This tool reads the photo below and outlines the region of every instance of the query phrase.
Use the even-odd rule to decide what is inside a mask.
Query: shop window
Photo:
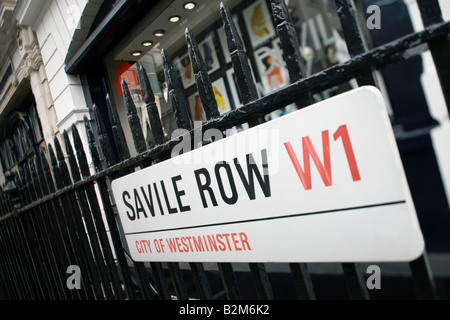
[[[189,28],[193,31],[206,64],[221,115],[242,105],[229,54],[219,8],[221,1],[196,1],[197,5],[193,10],[184,10],[182,6],[183,2],[175,1],[162,10],[160,15],[144,20],[149,22],[145,28],[141,22],[135,30],[130,30],[130,37],[115,48],[104,58],[110,86],[122,123],[127,123],[126,112],[123,103],[120,81],[126,80],[140,116],[144,134],[150,146],[153,142],[140,87],[137,78],[137,67],[142,64],[147,71],[153,90],[165,133],[168,139],[176,126],[172,108],[167,98],[166,85],[161,60],[161,48],[170,55],[186,100],[190,106],[192,119],[198,123],[205,120],[205,115],[199,99],[185,39],[185,29]],[[230,10],[238,30],[242,38],[260,97],[287,86],[290,81],[271,12],[270,1],[263,0],[251,1],[228,0],[224,2]],[[332,2],[328,0],[315,1],[303,0],[291,0],[287,2],[299,39],[300,49],[303,54],[307,76],[335,64],[346,61],[349,57],[345,43],[341,35],[341,26]],[[353,80],[349,82],[314,95],[315,101],[319,101],[357,86]],[[298,109],[295,105],[290,105],[267,116],[268,120]],[[174,24],[169,20],[172,16],[177,16]],[[128,145],[134,145],[128,133]]]

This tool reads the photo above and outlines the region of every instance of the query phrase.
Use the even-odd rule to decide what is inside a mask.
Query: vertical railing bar
[[[87,235],[96,263],[101,279],[102,287],[107,299],[112,299],[114,298],[109,275],[105,265],[105,259],[99,243],[98,231],[95,227],[93,216],[93,207],[89,205],[86,194],[86,189],[85,189],[75,191],[75,194],[80,204],[82,210],[80,213],[84,219],[83,218],[84,224],[87,229]],[[69,164],[72,174],[72,178],[73,182],[77,182],[81,180],[81,177],[79,169],[67,131],[63,131],[63,136],[67,157],[68,155]]]
[[[292,83],[306,77],[306,72],[304,63],[297,34],[285,1],[281,0],[271,0],[271,4],[272,12],[281,46],[286,63],[286,66],[288,70],[290,81]],[[299,109],[313,103],[312,93],[308,93],[296,100],[296,104]]]
[[[12,265],[14,269],[14,276],[17,293],[20,299],[26,299],[26,293],[25,289],[23,285],[23,276],[24,278],[23,269],[23,265],[21,260],[21,256],[19,252],[17,240],[16,235],[12,227],[12,220],[10,219],[6,224],[8,231],[8,235],[10,242],[10,253],[12,256]]]
[[[285,1],[283,0],[271,0],[272,15],[273,15],[277,30],[278,35],[285,59],[291,83],[304,78],[306,74],[305,67],[301,53],[297,35]],[[311,279],[308,273],[306,264],[297,264],[291,263],[290,267],[294,280],[295,287],[299,298],[302,299],[315,299],[315,295]],[[299,108],[312,104],[314,100],[313,101],[312,95],[309,93],[297,99],[296,103]]]
[[[270,300],[274,300],[274,295],[269,279],[265,266],[265,264],[261,263],[249,263],[250,268],[254,284],[256,288],[257,296],[258,294],[259,299]]]
[[[106,232],[97,196],[93,184],[88,184],[86,187],[86,194],[92,211],[92,215],[100,241],[102,247],[102,251],[105,257],[107,267],[111,276],[112,285],[117,296],[120,300],[124,299],[123,289],[120,286],[117,270],[115,267],[114,261],[110,245]],[[79,166],[83,179],[90,176],[90,172],[87,160],[78,131],[74,123],[72,126],[72,134]]]
[[[161,55],[165,77],[167,84],[169,98],[175,115],[177,126],[180,129],[185,129],[189,131],[193,129],[192,119],[189,106],[183,96],[179,83],[177,79],[175,70],[171,61],[166,51],[163,48],[161,51]]]
[[[138,118],[136,107],[129,91],[127,83],[123,79],[121,83],[122,87],[123,99],[127,110],[127,114],[129,126],[131,131],[136,150],[139,154],[144,151],[148,148],[147,147],[144,136],[142,130],[139,117]],[[135,262],[134,264],[140,283],[141,281],[142,292],[145,296],[146,299],[153,299],[153,293],[149,285],[150,280],[145,269],[145,265],[139,262]]]
[[[360,31],[357,20],[354,6],[352,0],[335,0],[336,9],[340,19],[345,41],[350,55],[352,57],[364,53],[367,49],[362,33]],[[349,263],[342,263],[345,278],[350,297],[357,299],[369,299],[369,295],[360,271],[359,268],[359,264]],[[368,85],[376,86],[376,82],[372,73],[371,66],[363,69],[356,74],[356,79],[359,86]]]
[[[122,89],[124,104],[127,110],[127,116],[129,125],[133,139],[133,140],[137,153],[141,153],[148,149],[145,140],[142,130],[140,120],[137,114],[137,110],[127,84],[125,80],[122,80],[121,85],[122,85]]]
[[[6,254],[5,253],[6,241],[4,237],[2,229],[3,229],[4,222],[0,223],[0,253],[1,257],[3,257],[0,261],[0,280],[2,285],[0,287],[0,292],[1,298],[2,300],[11,299],[8,293],[9,291],[9,281],[10,279],[8,270],[5,264],[6,260],[5,258]],[[3,194],[0,195],[2,199],[3,202]]]
[[[7,256],[5,252],[6,250],[6,240],[4,235],[3,232],[4,221],[3,220],[0,224],[0,254],[2,258],[1,260],[0,258],[0,278],[2,285],[0,288],[2,295],[2,299],[11,299],[9,294],[7,293],[11,290],[9,290],[9,283],[10,279],[9,275],[9,271],[6,264],[6,256]],[[3,202],[3,194],[1,194],[2,200]]]
[[[82,250],[89,272],[91,284],[96,296],[96,299],[103,300],[104,298],[103,292],[97,268],[96,268],[94,259],[86,233],[86,231],[81,217],[82,213],[75,195],[75,193],[71,192],[67,194],[66,199],[68,202],[67,208],[71,211],[67,219],[73,219],[73,226],[77,229],[77,234]],[[64,188],[72,183],[59,140],[55,136],[54,143],[58,163],[59,171]]]
[[[45,285],[46,289],[45,292],[51,293],[52,292],[48,287],[49,283],[48,276],[47,272],[43,270],[42,265],[42,249],[40,245],[39,241],[37,241],[37,234],[35,229],[29,224],[33,225],[34,223],[32,220],[32,213],[30,212],[23,217],[26,227],[28,230],[27,234],[33,236],[36,241],[31,241],[33,244],[33,253],[34,259],[33,259],[38,267],[39,273],[39,279],[41,275],[46,278],[42,280],[44,288]],[[32,201],[31,188],[31,178],[26,163],[21,167],[19,167],[19,172],[22,179],[22,186],[21,190],[25,196],[25,201],[30,202]],[[41,291],[43,295],[42,296],[43,298],[47,296]]]
[[[165,143],[164,134],[161,122],[158,111],[155,101],[154,95],[145,68],[141,65],[138,70],[139,82],[143,91],[147,114],[149,118],[150,123],[153,136],[157,145]],[[151,262],[150,265],[152,269],[156,276],[157,287],[160,294],[163,299],[171,299],[169,289],[166,282],[163,268],[161,263]]]
[[[414,260],[409,263],[410,268],[412,273],[412,276],[417,297],[422,300],[432,300],[439,299],[439,297],[430,266],[429,265],[428,258],[425,250],[424,253]]]
[[[22,285],[25,298],[29,300],[30,294],[32,292],[30,284],[35,281],[31,275],[32,271],[28,262],[29,257],[25,253],[26,243],[26,239],[22,235],[18,226],[17,220],[21,219],[17,216],[5,222],[7,227],[11,230],[11,234],[13,238],[12,243],[16,246],[14,251],[18,264],[16,267],[21,274],[21,278],[20,279],[23,284]],[[11,177],[11,183],[8,190],[17,194],[22,192],[22,188],[20,178],[14,173]],[[20,203],[17,203],[14,205],[17,209],[22,203],[23,197],[21,197]]]
[[[151,86],[145,68],[141,65],[138,70],[139,80],[144,96],[144,100],[146,103],[146,108],[150,121],[153,135],[157,144],[161,144],[164,143],[164,137],[162,127]],[[200,263],[191,263],[190,265],[192,270],[194,283],[200,295],[206,299],[211,297],[211,295],[206,276],[203,267]],[[218,116],[217,103],[215,108],[216,112],[214,114],[214,108],[212,108],[207,112],[211,116],[213,115]],[[180,280],[180,277],[176,278],[172,274],[172,280],[176,281]],[[178,293],[186,298],[187,298],[187,294],[183,292]],[[173,269],[177,269],[175,264],[168,265]],[[208,76],[206,81],[210,80]],[[203,68],[206,72],[206,67]],[[212,90],[211,92],[214,98]]]
[[[133,140],[136,147],[138,153],[141,153],[147,150],[140,123],[139,118],[136,113],[134,103],[129,92],[128,87],[124,81],[122,83],[122,89],[124,97],[124,101],[128,111],[128,117],[130,128],[133,133]],[[171,278],[176,292],[179,299],[188,299],[188,295],[183,281],[181,271],[177,263],[169,263],[168,265]],[[142,167],[147,167],[151,165],[151,161],[145,161],[142,165]],[[141,268],[144,265],[141,263],[136,263],[137,267]],[[181,116],[185,115],[184,109],[179,112]],[[182,119],[183,123],[189,123],[184,119]],[[172,81],[172,87],[174,84]],[[173,94],[173,88],[172,91]]]
[[[49,288],[49,284],[47,272],[43,268],[42,261],[42,257],[40,245],[37,239],[37,235],[32,222],[31,212],[28,212],[28,214],[22,215],[21,220],[24,231],[30,239],[31,244],[30,249],[31,252],[30,257],[33,262],[34,267],[36,276],[39,286],[39,292],[38,294],[41,299],[50,299],[51,297],[50,292],[51,294],[51,289]]]
[[[350,299],[355,300],[367,300],[370,298],[366,286],[364,279],[361,272],[359,263],[341,263],[344,274],[346,284]]]
[[[224,3],[221,1],[220,8],[220,12],[224,27],[228,48],[230,55],[233,68],[236,76],[239,94],[244,105],[258,99],[258,94],[251,71],[247,55],[246,54],[243,43],[238,33],[230,12]],[[251,116],[248,122],[251,127],[252,127],[265,122],[264,115],[258,115]]]
[[[200,53],[197,42],[191,30],[186,27],[185,33],[186,43],[187,41],[188,52],[190,59],[195,78],[198,94],[207,118],[207,119],[211,119],[218,118],[220,114],[219,113],[217,104],[210,79],[207,70],[206,65],[203,58]]]
[[[59,213],[57,209],[58,205],[57,200],[52,200],[48,203],[46,203],[48,218],[54,229],[55,234],[59,237],[61,245],[60,250],[60,259],[64,259],[65,263],[61,264],[66,267],[65,271],[69,265],[73,265],[76,260],[73,255],[74,251],[71,240],[67,232],[65,222],[59,218],[63,213]],[[48,163],[43,150],[41,148],[39,155],[39,159],[42,168],[40,176],[42,179],[41,185],[46,187],[47,193],[44,189],[44,194],[51,194],[55,192],[55,188]],[[74,298],[81,299],[84,292],[84,287],[83,290],[70,290],[70,295]]]
[[[4,254],[3,259],[5,262],[5,272],[7,281],[9,284],[8,293],[13,299],[17,299],[20,295],[16,281],[16,270],[14,269],[13,258],[11,254],[11,239],[9,235],[8,226],[8,221],[6,220],[0,226],[1,236],[4,241]],[[5,177],[5,187],[3,190],[5,193],[6,198],[6,202],[8,212],[11,212],[13,207],[12,200],[13,195],[11,194],[18,192],[17,187],[15,183],[15,175],[11,172],[6,172]]]
[[[38,217],[36,210],[36,208],[33,208],[30,213],[30,218],[32,225],[32,227],[35,233],[36,239],[40,249],[41,257],[42,264],[45,266],[44,271],[46,275],[49,287],[51,288],[50,294],[52,299],[57,299],[59,292],[57,282],[55,278],[55,273],[48,248],[48,244],[46,241],[45,234],[42,230],[41,226],[41,222]],[[37,199],[35,191],[36,187],[33,180],[34,178],[31,169],[29,165],[24,165],[24,171],[29,182],[28,187],[30,191],[31,198],[33,201]]]
[[[105,214],[110,230],[111,237],[116,250],[115,251],[120,268],[122,277],[124,282],[125,290],[129,299],[136,300],[136,294],[134,290],[129,268],[120,237],[116,220],[115,219],[114,212],[111,203],[111,199],[108,190],[106,180],[105,178],[100,178],[97,183],[105,213]],[[96,172],[100,172],[102,168],[99,155],[96,146],[91,126],[87,117],[84,117],[84,122],[86,134],[87,135],[89,148]]]
[[[218,267],[227,297],[228,300],[237,300],[241,299],[241,296],[238,284],[231,263],[217,263]]]
[[[176,116],[178,128],[189,130],[192,130],[192,121],[188,106],[181,93],[179,83],[177,79],[171,62],[169,57],[163,48],[161,52],[163,63],[165,78],[168,84],[169,94],[171,98],[172,107],[174,110]],[[202,58],[199,54],[198,48],[195,48],[195,40],[192,34],[189,30],[186,30],[186,39],[190,48],[191,61],[194,61],[196,71],[202,74],[196,77],[197,86],[203,97],[202,103],[208,119],[218,116],[217,104],[213,92],[211,97],[212,89],[208,74],[204,72],[202,64]],[[197,288],[200,288],[200,295],[208,295],[208,292],[201,290],[206,278],[204,273],[197,273],[194,279],[195,281],[198,276],[198,280],[202,279],[201,282],[196,283]],[[225,278],[229,281],[235,277],[231,270],[231,275]],[[200,265],[196,265],[194,269],[200,272],[203,268],[199,269]],[[231,263],[229,268],[225,268],[228,272],[231,268]],[[236,284],[236,280],[232,283]],[[233,285],[227,286],[225,287],[230,287]]]
[[[188,300],[189,298],[182,276],[182,274],[178,263],[173,262],[169,262],[167,263],[169,270],[169,274],[172,281],[175,292],[176,297],[177,296],[178,300]]]
[[[312,282],[311,277],[307,270],[307,263],[290,263],[289,265],[291,270],[298,298],[302,300],[315,300],[316,298],[314,288]]]
[[[212,299],[212,295],[210,286],[204,267],[202,263],[189,263],[189,265],[192,271],[193,280],[200,297],[200,299],[205,300],[210,300]]]
[[[351,57],[362,54],[367,51],[367,46],[363,35],[360,31],[357,20],[355,10],[353,3],[353,0],[335,0],[336,9],[340,19],[345,41],[347,46],[348,52]],[[356,79],[359,86],[369,85],[376,86],[376,82],[372,72],[371,67],[367,67],[356,73]]]
[[[40,287],[35,285],[38,280],[34,271],[33,266],[33,262],[30,255],[29,244],[27,236],[23,231],[21,227],[21,217],[17,217],[16,219],[12,219],[12,224],[13,224],[17,234],[16,238],[21,249],[18,253],[23,261],[23,267],[24,275],[23,279],[27,288],[26,294],[27,300],[31,299],[35,299],[36,295],[35,296],[36,288]]]
[[[27,250],[26,256],[29,263],[30,272],[31,276],[28,280],[34,283],[33,295],[33,300],[44,296],[42,290],[41,280],[36,267],[36,262],[34,258],[35,255],[31,248],[30,242],[32,243],[29,238],[30,234],[27,232],[25,230],[24,224],[22,220],[25,219],[22,215],[18,220],[17,228],[22,235],[25,240],[26,252]]]
[[[67,299],[67,292],[64,279],[65,271],[64,264],[61,263],[62,253],[59,247],[60,242],[56,240],[54,231],[48,219],[48,208],[46,203],[46,211],[44,214],[42,206],[39,206],[35,209],[36,215],[41,221],[42,226],[45,232],[45,241],[49,248],[52,268],[58,268],[54,271],[54,275],[59,285],[57,288],[61,298]],[[37,194],[39,199],[46,194],[46,185],[42,183],[42,170],[39,170],[39,176],[36,169],[42,167],[37,163],[39,162],[36,153],[34,159],[30,159],[30,167],[34,184],[36,190],[40,190]]]
[[[116,158],[114,155],[113,149],[107,134],[105,125],[101,118],[100,112],[97,106],[93,103],[92,110],[94,115],[95,123],[97,127],[97,135],[100,146],[102,146],[101,150],[107,167],[109,167],[116,163]]]
[[[6,262],[5,265],[7,271],[6,275],[7,275],[6,279],[8,280],[9,284],[8,293],[12,294],[11,295],[12,299],[20,299],[20,292],[18,292],[18,287],[16,282],[16,278],[14,265],[12,261],[11,248],[10,249],[11,243],[11,239],[8,232],[8,228],[7,223],[2,223],[1,228],[2,233],[2,237],[6,243],[4,248],[5,254],[2,258]]]
[[[143,66],[139,66],[138,73],[139,78],[139,82],[142,88],[144,96],[144,101],[146,104],[146,109],[149,120],[152,133],[154,138],[157,145],[162,144],[165,142],[164,134],[157,106],[155,102],[155,99],[146,70]]]
[[[81,241],[78,236],[74,222],[72,218],[74,208],[70,205],[67,204],[71,202],[67,194],[54,200],[56,217],[61,227],[61,229],[69,240],[73,250],[72,255],[74,259],[73,262],[76,262],[82,273],[81,282],[82,280],[82,289],[88,299],[93,299],[95,296],[94,289],[91,285],[90,279],[91,279],[88,259],[85,255]],[[53,148],[49,143],[48,148],[48,152],[55,182],[56,189],[62,189],[64,186],[61,175],[53,149]],[[47,180],[51,182],[51,179]]]
[[[16,217],[15,219],[11,219],[11,225],[13,229],[14,227],[15,240],[17,244],[18,249],[17,254],[18,254],[22,270],[22,280],[24,284],[25,293],[26,299],[32,299],[34,291],[31,284],[34,284],[35,280],[32,275],[31,265],[29,260],[29,256],[27,254],[27,244],[25,236],[21,232],[21,230],[18,225],[19,223],[20,217]]]
[[[250,103],[258,98],[256,87],[252,76],[250,67],[248,63],[248,59],[245,53],[242,41],[238,33],[230,12],[224,3],[220,3],[220,12],[224,26],[225,33],[227,41],[228,49],[230,54],[234,72],[235,72],[238,84],[238,89],[244,104]],[[273,299],[274,295],[264,264],[259,264],[251,263],[250,267],[254,283],[256,287],[257,293],[260,299]],[[249,126],[252,127],[265,122],[264,117],[258,115],[249,119]]]
[[[38,238],[41,244],[41,248],[43,248],[44,254],[43,254],[45,262],[46,269],[48,273],[50,281],[50,285],[53,289],[54,295],[53,299],[61,299],[63,295],[61,291],[61,282],[55,269],[56,262],[52,253],[52,248],[49,240],[48,235],[43,224],[42,217],[39,217],[39,213],[37,212],[37,208],[32,208],[32,216],[34,219],[34,227],[37,227],[38,234]]]
[[[106,100],[111,127],[112,132],[113,134],[113,138],[115,142],[116,149],[118,153],[120,161],[123,161],[130,158],[130,153],[126,141],[123,129],[121,125],[117,111],[111,98],[109,94],[106,95]],[[94,107],[96,121],[102,119]],[[107,145],[101,149],[109,149]]]

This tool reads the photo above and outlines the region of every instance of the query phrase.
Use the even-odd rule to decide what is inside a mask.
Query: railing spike
[[[141,153],[147,150],[147,148],[141,125],[140,120],[137,114],[137,110],[131,95],[127,84],[125,80],[122,80],[121,84],[122,86],[123,98],[125,105],[127,109],[127,116],[134,143],[137,152]]]
[[[231,13],[222,1],[220,4],[220,11],[223,23],[224,23],[224,28],[226,36],[228,48],[230,53],[236,50],[244,50],[244,46],[240,36],[234,23]]]
[[[58,161],[58,166],[60,170],[61,175],[64,186],[68,186],[71,184],[71,180],[67,164],[66,164],[64,155],[59,141],[57,137],[55,135],[54,139],[54,143],[56,155],[56,157]]]
[[[87,159],[79,133],[77,128],[75,124],[72,124],[72,135],[74,143],[74,146],[77,157],[80,170],[81,173],[83,178],[90,176],[90,172],[88,163]]]
[[[203,57],[202,57],[196,40],[194,35],[190,29],[186,28],[185,33],[186,40],[192,68],[195,75],[195,79],[199,96],[208,121],[210,119],[217,118],[220,116],[217,104],[212,86]]]
[[[165,78],[167,82],[168,89],[168,93],[170,98],[175,115],[178,128],[182,128],[187,130],[191,130],[193,128],[192,119],[189,106],[185,100],[180,88],[174,68],[170,59],[166,51],[162,48],[161,53],[164,69]]]
[[[48,148],[49,156],[52,168],[53,174],[55,180],[56,188],[58,189],[62,189],[64,186],[60,171],[55,154],[54,150],[51,144],[48,144]]]
[[[86,115],[83,118],[87,137],[89,146],[89,148],[94,165],[95,169],[97,173],[101,171],[102,171],[102,167],[99,154],[97,148],[97,147],[92,129],[89,120]]]
[[[38,170],[38,179],[42,192],[43,196],[45,196],[49,194],[49,190],[44,174],[43,165],[41,160],[40,153],[35,153],[34,157],[34,161],[39,169]]]
[[[233,67],[237,81],[238,88],[242,101],[244,105],[258,99],[258,94],[249,63],[249,61],[243,46],[242,41],[238,33],[230,12],[224,3],[221,3],[220,8],[220,12],[223,23],[229,51]],[[264,117],[261,115],[254,115],[249,120],[249,124],[253,126],[264,122]]]
[[[230,12],[225,4],[221,3],[220,7],[220,11],[224,26],[229,51],[231,58],[234,71],[237,79],[238,87],[242,100],[243,104],[246,104],[258,99],[257,89],[252,76],[250,67],[246,53],[245,53],[241,38],[238,33]]]
[[[109,94],[106,95],[106,100],[111,127],[112,132],[116,147],[119,157],[120,161],[126,160],[126,159],[130,158],[130,153],[126,141],[123,129],[115,106]]]
[[[76,182],[81,180],[81,178],[77,162],[75,158],[73,150],[68,134],[66,130],[64,130],[62,136],[63,134],[63,136],[66,152],[68,159],[73,181]]]
[[[40,159],[43,169],[44,174],[47,184],[50,193],[56,192],[55,191],[55,187],[54,183],[53,178],[50,171],[50,167],[44,152],[41,148],[39,153],[40,155]]]
[[[42,198],[42,190],[39,184],[37,170],[36,171],[36,166],[34,160],[34,158],[30,158],[27,162],[31,173],[31,179],[34,192],[33,193],[33,200],[36,200]]]
[[[155,100],[153,93],[145,68],[141,65],[138,69],[139,82],[143,91],[144,95],[144,100],[146,104],[146,110],[148,115],[153,136],[155,140],[156,144],[162,144],[165,142],[163,129],[161,123],[158,110],[156,105]]]
[[[101,149],[108,168],[113,165],[117,162],[116,161],[109,138],[106,131],[106,127],[99,110],[95,103],[92,106],[95,121],[97,128],[97,133],[99,144]]]
[[[271,0],[272,11],[278,34],[285,59],[287,68],[289,73],[290,81],[294,82],[306,76],[306,73],[304,63],[302,58],[297,34],[286,4],[284,0]]]

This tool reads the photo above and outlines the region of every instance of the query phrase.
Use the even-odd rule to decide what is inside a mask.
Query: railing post
[[[359,28],[355,11],[353,0],[335,0],[336,9],[340,19],[343,32],[349,55],[352,57],[363,53],[367,51],[367,47],[366,42]],[[372,72],[371,67],[366,67],[356,74],[356,79],[359,86],[369,85],[376,86],[376,82]]]
[[[210,79],[207,70],[206,65],[200,53],[197,42],[191,30],[187,28],[185,31],[185,35],[192,68],[195,75],[195,79],[199,96],[204,110],[207,118],[210,119],[219,118],[219,113],[217,104]]]
[[[190,130],[193,128],[192,119],[190,109],[182,94],[173,65],[166,51],[163,48],[161,51],[161,55],[163,63],[165,78],[167,82],[168,92],[174,113],[176,118],[177,126],[179,128]]]
[[[111,202],[112,200],[110,196],[105,178],[102,178],[97,181],[101,198],[105,212],[105,214],[110,230],[111,238],[115,248],[116,256],[118,261],[126,291],[129,299],[136,299],[136,295],[130,273],[127,260],[123,249],[118,227],[115,219],[114,212]],[[89,121],[85,115],[84,120],[84,124],[88,141],[89,148],[96,172],[100,172],[102,170],[102,166],[91,126]]]
[[[417,297],[422,300],[430,300],[439,299],[438,294],[435,285],[431,269],[430,268],[426,252],[425,252],[415,260],[409,263],[412,274]]]
[[[220,7],[220,12],[224,27],[228,48],[230,55],[234,72],[236,76],[239,93],[244,105],[249,103],[258,99],[258,95],[255,83],[251,71],[248,58],[244,49],[244,45],[235,25],[230,12],[224,3],[222,1]],[[250,126],[255,126],[265,122],[264,116],[256,114],[257,115],[251,116],[248,120]]]

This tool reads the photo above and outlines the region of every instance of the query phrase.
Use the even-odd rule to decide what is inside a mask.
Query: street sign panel
[[[113,181],[112,188],[131,255],[135,261],[244,262],[344,262],[411,261],[423,252],[424,243],[393,133],[381,93],[375,87],[361,87],[282,117],[146,168]]]

